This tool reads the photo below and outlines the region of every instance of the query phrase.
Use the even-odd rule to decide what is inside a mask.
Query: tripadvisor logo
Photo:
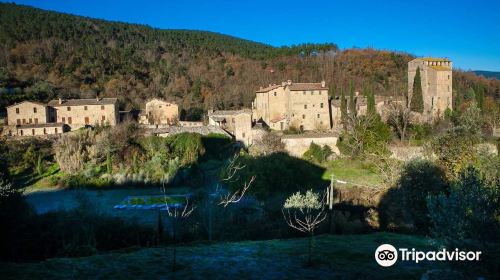
[[[389,244],[383,244],[378,247],[375,252],[375,259],[380,266],[387,267],[392,266],[397,262],[398,258],[402,261],[409,261],[417,263],[424,261],[480,261],[481,251],[461,251],[457,249],[450,251],[446,249],[442,249],[437,251],[418,251],[413,248],[410,250],[406,248],[401,248],[397,249],[393,246]]]

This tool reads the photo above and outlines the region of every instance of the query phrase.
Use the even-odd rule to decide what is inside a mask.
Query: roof
[[[14,104],[6,107],[7,108],[19,105],[24,103],[28,103],[26,102],[36,104],[42,106],[46,106],[46,105],[40,102],[34,101],[27,100],[17,103]]]
[[[247,114],[251,114],[253,112],[249,109],[242,109],[240,110],[219,110],[212,112],[208,114],[211,117],[217,117],[215,116],[221,117],[231,115],[237,115],[245,113]]]
[[[48,102],[48,105],[53,107],[64,106],[73,106],[94,105],[106,105],[113,104],[117,103],[117,98],[101,98],[97,100],[96,98],[91,98],[93,99],[74,99],[62,100],[62,104],[59,104],[59,100],[52,100]]]
[[[340,134],[333,132],[319,133],[315,132],[317,133],[313,133],[293,134],[286,134],[281,137],[283,139],[288,139],[307,138],[321,138],[334,137],[338,137],[339,135]]]
[[[431,68],[437,71],[451,71],[451,68],[450,67],[442,66],[428,66]]]
[[[273,84],[275,85],[269,85],[268,87],[264,88],[262,88],[256,91],[256,93],[267,92],[273,90],[282,86],[283,85],[279,85]]]
[[[270,120],[271,123],[275,123],[283,120],[286,119],[285,116],[281,116],[281,117],[274,118]]]
[[[291,91],[316,90],[320,90],[329,89],[325,86],[326,87],[322,87],[322,83],[292,83],[289,87]]]
[[[42,124],[30,124],[15,126],[18,128],[24,129],[37,128],[41,128],[58,127],[63,127],[64,125],[64,123],[44,123]]]
[[[450,62],[451,60],[447,58],[437,58],[429,57],[425,57],[423,58],[419,58],[422,60],[432,62],[439,62],[443,61]]]

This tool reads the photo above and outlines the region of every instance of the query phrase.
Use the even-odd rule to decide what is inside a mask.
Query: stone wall
[[[310,144],[314,142],[316,144],[321,145],[319,146],[327,145],[331,148],[334,153],[338,154],[340,153],[336,145],[338,139],[338,135],[331,133],[327,134],[317,134],[287,135],[283,135],[281,141],[285,144],[285,148],[289,154],[298,157],[302,157],[305,152],[309,149]]]
[[[8,107],[7,108],[7,115],[8,125],[14,125],[39,124],[43,124],[48,122],[48,111],[47,106],[35,102],[25,101]]]

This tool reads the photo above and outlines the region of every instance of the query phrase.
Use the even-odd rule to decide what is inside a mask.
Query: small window
[[[317,118],[320,118],[320,114],[317,114]]]
[[[302,115],[302,118],[305,119],[305,115]]]
[[[20,130],[20,135],[23,136],[23,130]]]
[[[86,106],[84,106],[84,110],[87,111],[88,109],[88,107]]]
[[[22,119],[22,123],[25,124],[26,124],[26,119]]]
[[[32,135],[35,135],[35,129],[32,129]]]
[[[304,107],[304,109],[307,109],[307,104],[305,104]]]
[[[19,119],[17,119],[17,125],[21,125],[21,120]]]
[[[19,114],[20,112],[19,108],[16,108],[16,114]]]
[[[56,126],[55,130],[55,134],[59,133],[58,132],[58,128]]]
[[[160,108],[162,108],[162,105],[157,106]]]
[[[72,117],[68,117],[68,124],[72,124]]]
[[[235,123],[235,119],[233,117],[232,119],[232,123]]]
[[[101,110],[104,110],[104,105],[101,105]]]
[[[38,124],[38,118],[35,118],[34,121],[35,124]]]
[[[33,123],[32,122],[32,118],[29,118],[29,124]]]
[[[35,106],[33,109],[33,113],[37,113],[37,108]]]
[[[71,107],[68,106],[67,109],[67,111],[71,111]]]
[[[102,120],[103,122],[106,120],[105,116],[102,116],[101,118],[101,122]]]
[[[323,94],[322,93],[321,89],[319,92],[319,95]]]
[[[324,104],[322,103],[320,103],[320,108],[323,108],[324,106]]]
[[[310,95],[314,95],[314,91],[309,92],[312,94]]]
[[[43,128],[43,134],[47,134],[46,129],[47,128]]]
[[[242,133],[242,137],[245,138],[245,133]]]
[[[306,91],[303,91],[303,95],[306,95]]]
[[[274,92],[274,96],[277,96],[277,94],[278,93]]]
[[[448,92],[450,92],[450,86],[448,84]]]
[[[448,80],[450,80],[450,75],[448,75]]]
[[[62,123],[65,123],[65,117],[62,117]]]

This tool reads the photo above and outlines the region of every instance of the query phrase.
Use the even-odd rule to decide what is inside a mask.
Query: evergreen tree
[[[411,110],[416,112],[423,113],[424,111],[424,105],[422,91],[421,80],[421,76],[419,67],[417,67],[416,73],[414,79],[413,88],[413,92],[411,98]]]
[[[350,83],[349,90],[349,113],[355,115],[353,116],[357,115],[356,109],[356,105],[354,99],[354,88],[352,80]]]
[[[365,90],[365,94],[364,94],[367,99],[367,113],[370,114],[376,114],[375,102],[375,98],[373,90],[373,88],[370,88]]]
[[[482,85],[478,85],[477,88],[476,92],[475,97],[477,103],[477,107],[482,111],[484,107],[484,99],[485,95],[484,88]]]
[[[347,101],[345,97],[344,91],[341,89],[340,105],[341,115],[341,120],[343,121],[347,116]]]

